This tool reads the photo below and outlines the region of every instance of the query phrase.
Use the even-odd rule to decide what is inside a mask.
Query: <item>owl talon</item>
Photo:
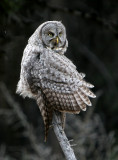
[[[52,125],[52,127],[56,125],[61,125],[62,127],[62,123],[52,123],[51,127]]]
[[[49,128],[52,128],[53,127],[53,123],[52,125],[49,125]]]

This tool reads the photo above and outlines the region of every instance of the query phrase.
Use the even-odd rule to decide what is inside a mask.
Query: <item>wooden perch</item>
[[[70,144],[62,127],[61,122],[62,124],[61,119],[61,113],[57,111],[55,111],[53,117],[53,125],[54,123],[53,128],[55,133],[61,147],[63,151],[66,158],[66,160],[77,160],[73,151],[73,149],[72,149]]]

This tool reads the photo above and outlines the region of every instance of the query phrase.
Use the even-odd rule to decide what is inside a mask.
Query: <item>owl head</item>
[[[43,47],[50,49],[57,52],[65,52],[68,45],[68,42],[66,38],[66,30],[63,24],[59,21],[48,21],[40,25],[30,39],[30,40],[34,39],[32,40],[36,40],[41,43],[42,43]]]

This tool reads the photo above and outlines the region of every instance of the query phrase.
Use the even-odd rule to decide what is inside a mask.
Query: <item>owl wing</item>
[[[84,112],[86,109],[86,105],[91,106],[91,101],[90,103],[89,97],[95,98],[96,97],[93,92],[91,92],[89,88],[93,88],[94,87],[92,84],[88,83],[84,80],[85,74],[81,73],[78,73],[75,66],[74,65],[67,57],[63,56],[61,56],[58,54],[49,53],[48,55],[46,52],[46,55],[43,53],[41,61],[41,65],[39,65],[39,62],[37,58],[33,59],[33,63],[30,65],[34,67],[29,71],[31,79],[31,82],[27,79],[30,83],[30,87],[32,86],[31,90],[33,91],[41,89],[49,103],[53,108],[62,112],[64,112],[79,113],[81,108]]]
[[[94,86],[89,83],[85,82],[82,78],[81,81],[81,83],[73,89],[74,87],[74,85],[78,85],[76,84],[70,84],[67,82],[59,82],[47,79],[43,79],[43,84],[42,88],[43,92],[47,98],[51,106],[55,109],[62,112],[67,112],[79,114],[81,108],[84,112],[86,109],[86,105],[90,106],[92,105],[89,99],[89,97],[95,98],[96,97],[93,92],[91,92],[89,88],[91,88]]]

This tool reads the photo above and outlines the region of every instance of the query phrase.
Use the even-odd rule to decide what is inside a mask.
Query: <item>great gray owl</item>
[[[89,88],[93,88],[94,86],[84,80],[85,74],[80,73],[76,70],[76,66],[64,55],[68,46],[68,42],[66,38],[66,30],[64,26],[61,22],[57,21],[47,21],[38,27],[31,37],[29,38],[28,43],[24,51],[22,60],[21,65],[21,70],[20,79],[17,86],[17,93],[21,94],[24,97],[34,98],[36,100],[41,112],[43,119],[45,127],[45,139],[46,139],[49,127],[52,121],[53,111],[56,110],[62,112],[67,112],[77,114],[79,113],[81,108],[84,112],[86,109],[86,105],[91,106],[91,103],[88,97],[96,98],[96,96],[91,92]]]

